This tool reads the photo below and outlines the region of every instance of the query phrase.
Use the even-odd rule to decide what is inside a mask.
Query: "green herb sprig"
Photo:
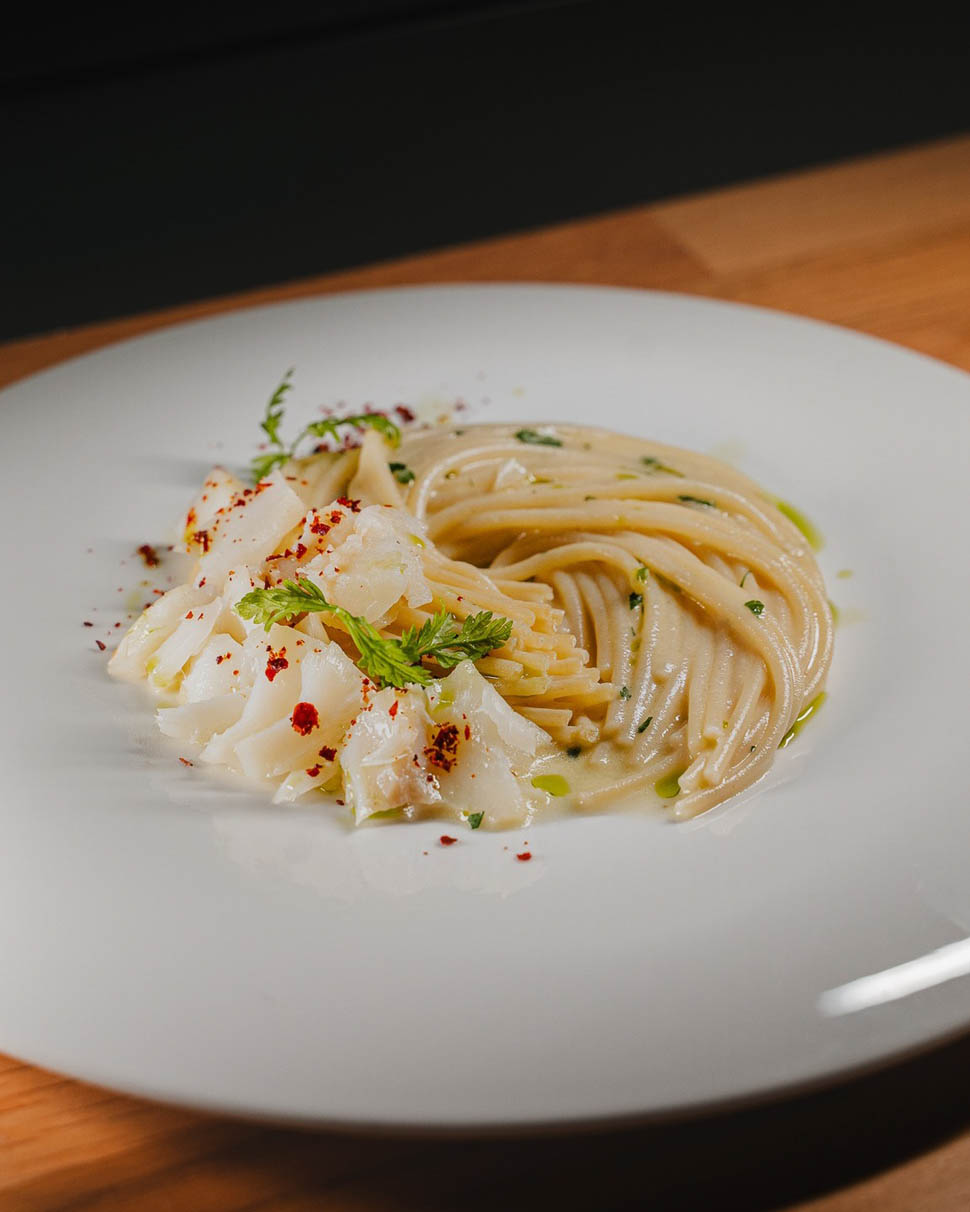
[[[263,625],[267,631],[275,624],[287,622],[304,613],[329,612],[341,620],[359,653],[358,664],[365,674],[381,686],[389,685],[402,689],[410,684],[429,685],[433,675],[420,663],[426,657],[443,669],[451,669],[464,659],[477,660],[508,641],[512,628],[511,621],[484,611],[464,619],[459,628],[456,618],[446,611],[439,611],[419,628],[410,627],[398,638],[382,636],[371,623],[329,602],[319,587],[304,576],[295,581],[287,580],[274,588],[253,590],[239,601],[235,609],[241,617]]]
[[[292,385],[293,368],[289,368],[267,404],[260,427],[267,436],[271,449],[251,459],[250,472],[253,482],[257,483],[278,467],[295,457],[299,446],[307,437],[340,439],[340,429],[347,426],[358,428],[365,426],[375,429],[383,435],[393,448],[400,444],[400,428],[386,416],[376,413],[367,413],[338,418],[330,418],[309,423],[288,446],[279,434],[285,411],[284,400]]]

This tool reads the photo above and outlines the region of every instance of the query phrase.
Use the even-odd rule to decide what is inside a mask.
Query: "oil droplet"
[[[570,792],[570,788],[568,782],[563,776],[556,774],[538,775],[532,779],[532,785],[538,789],[545,791],[551,795],[557,797],[567,796]]]
[[[825,543],[822,534],[809,519],[799,510],[788,502],[778,499],[775,503],[780,512],[794,524],[804,536],[813,550],[819,551]]]
[[[679,778],[683,775],[684,771],[681,771],[662,778],[655,783],[655,790],[658,796],[662,798],[673,798],[679,794],[680,790]]]
[[[822,691],[818,696],[805,706],[779,744],[779,748],[785,748],[791,741],[795,739],[809,719],[820,709],[827,697],[826,692]]]

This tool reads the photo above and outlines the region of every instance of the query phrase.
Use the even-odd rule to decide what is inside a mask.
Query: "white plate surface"
[[[395,290],[297,302],[173,328],[62,365],[4,392],[0,618],[5,639],[0,707],[0,1050],[112,1087],[202,1107],[318,1124],[461,1129],[549,1125],[689,1110],[820,1081],[925,1044],[970,1023],[970,800],[967,776],[969,378],[945,366],[852,333],[752,309],[669,295],[594,289],[498,286]],[[654,811],[561,821],[513,835],[458,832],[459,844],[444,849],[435,824],[349,830],[327,808],[283,810],[179,761],[155,731],[145,698],[108,680],[97,646],[146,572],[131,555],[138,544],[165,536],[213,460],[243,462],[252,454],[264,398],[288,365],[297,367],[293,422],[320,404],[468,401],[473,420],[586,421],[730,456],[741,468],[812,516],[829,540],[821,561],[842,616],[828,703],[759,788],[702,819],[675,827]],[[527,838],[533,861],[515,861]]]

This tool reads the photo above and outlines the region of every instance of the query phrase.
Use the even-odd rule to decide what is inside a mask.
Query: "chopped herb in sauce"
[[[758,616],[762,615],[765,607],[763,602],[756,599],[745,601],[745,606],[754,614]]]
[[[406,464],[399,462],[390,462],[388,465],[390,470],[398,482],[404,485],[414,482],[415,474]]]
[[[652,721],[652,716],[648,716],[638,725],[637,729],[637,733],[641,734],[645,731]]]
[[[636,570],[635,579],[639,582],[643,583],[649,578],[649,569],[645,566],[641,566]]]
[[[643,600],[643,594],[636,592],[631,592],[628,599],[629,603],[629,608],[632,610],[636,609],[642,606]]]
[[[655,457],[651,456],[642,456],[640,462],[652,471],[666,473],[680,478],[684,478],[683,473],[664,463]]]
[[[471,829],[475,830],[479,828],[484,817],[484,812],[471,813],[467,815],[466,819]]]
[[[624,701],[629,699],[632,695],[628,686],[625,685],[620,688],[619,694],[619,699]]]
[[[541,433],[533,429],[525,428],[516,432],[515,437],[521,442],[528,444],[561,447],[563,444],[561,440],[552,435]]]

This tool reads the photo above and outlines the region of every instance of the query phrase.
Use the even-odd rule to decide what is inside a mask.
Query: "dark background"
[[[712,17],[689,4],[674,12],[612,0],[520,0],[516,2],[333,1],[243,12],[208,5],[115,17],[78,9],[56,20],[45,6],[7,26],[0,39],[0,144],[4,156],[0,216],[0,338],[29,334],[286,280],[944,135],[970,127],[970,50],[942,15],[911,10],[862,30],[806,20],[815,10],[781,8],[767,25],[731,5]]]

